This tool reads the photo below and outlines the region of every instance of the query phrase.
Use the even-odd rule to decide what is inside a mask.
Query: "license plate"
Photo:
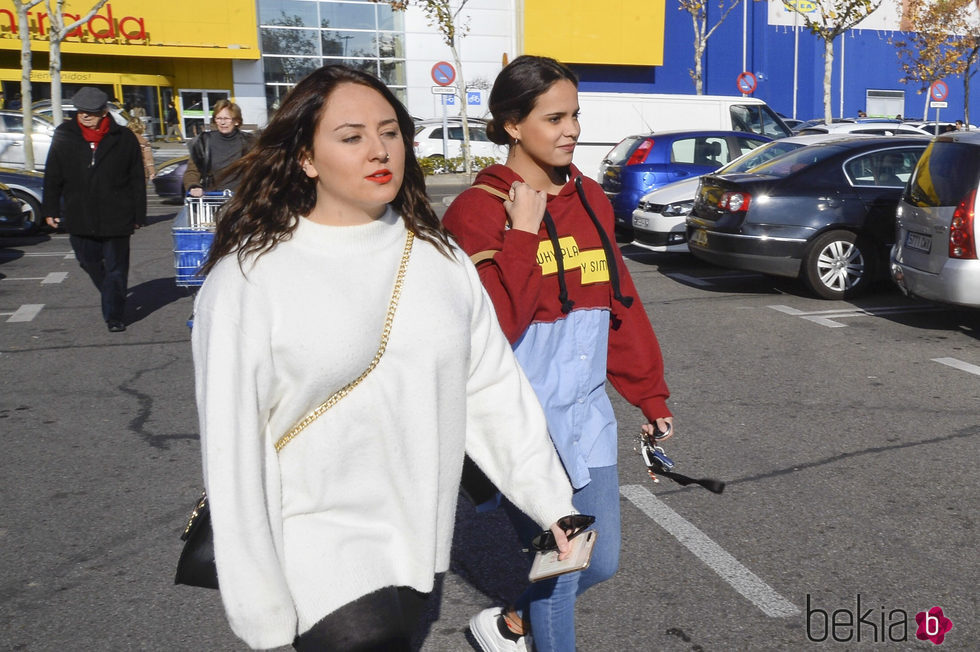
[[[690,243],[695,245],[702,246],[707,246],[707,231],[703,229],[696,229],[693,233],[690,239]]]
[[[931,236],[921,234],[913,232],[908,232],[907,235],[905,245],[908,248],[922,251],[928,253],[931,249]]]
[[[646,228],[649,226],[649,222],[648,218],[634,215],[633,219],[632,219],[634,227]]]

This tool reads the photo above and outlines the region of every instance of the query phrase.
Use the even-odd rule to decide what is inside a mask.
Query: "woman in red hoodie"
[[[575,492],[573,501],[579,512],[596,515],[597,542],[589,569],[532,584],[510,609],[490,608],[471,619],[471,631],[484,650],[529,650],[528,627],[539,652],[575,650],[574,606],[576,598],[589,587],[611,577],[617,570],[620,538],[616,419],[604,386],[606,379],[645,416],[644,433],[670,433],[672,420],[659,345],[615,241],[613,211],[601,187],[571,164],[579,133],[577,79],[572,71],[553,59],[523,55],[502,69],[488,99],[493,118],[486,131],[493,142],[510,147],[506,164],[487,167],[448,209],[443,223],[471,257],[492,300],[500,322],[547,415],[550,433]],[[540,529],[505,502],[509,516],[525,543]]]

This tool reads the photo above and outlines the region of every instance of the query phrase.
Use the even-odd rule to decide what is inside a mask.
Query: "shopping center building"
[[[454,62],[449,48],[418,7],[395,13],[386,3],[361,0],[168,0],[111,0],[62,43],[62,79],[66,98],[82,85],[98,86],[128,106],[144,106],[152,134],[163,133],[162,117],[170,99],[179,109],[183,133],[191,135],[203,128],[215,100],[230,96],[242,106],[246,124],[262,125],[291,86],[309,71],[329,62],[344,62],[379,76],[404,100],[412,114],[422,118],[459,113],[459,99],[433,93],[435,65]],[[460,20],[465,33],[458,41],[469,115],[484,116],[489,86],[504,62],[522,53],[545,54],[569,63],[581,77],[583,90],[618,92],[693,93],[693,34],[690,15],[664,0],[469,0]],[[779,2],[744,2],[711,37],[705,57],[704,92],[736,96],[738,74],[751,71],[758,82],[754,93],[784,115],[808,118],[823,115],[823,43],[802,29],[800,19]],[[873,16],[838,40],[831,95],[834,115],[855,115],[860,108],[874,114],[922,115],[924,97],[916,86],[904,84],[893,41],[901,24],[901,0],[887,0]],[[21,79],[20,34],[15,0],[0,0],[0,79],[7,107],[17,102]],[[50,20],[42,3],[32,9],[27,21],[33,51],[32,92],[35,100],[50,97],[48,62]],[[962,80],[950,79],[947,118],[962,117]],[[93,0],[67,0],[68,16],[86,13]],[[716,4],[708,3],[710,25],[718,19]]]

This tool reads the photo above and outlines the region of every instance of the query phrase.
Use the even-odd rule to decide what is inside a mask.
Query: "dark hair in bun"
[[[489,97],[489,107],[492,117],[487,126],[487,136],[493,143],[500,145],[510,145],[510,139],[503,126],[509,123],[519,123],[532,111],[538,97],[549,90],[554,83],[563,79],[571,82],[578,88],[578,79],[574,72],[566,66],[552,58],[528,55],[522,55],[511,62],[500,72],[495,81]]]

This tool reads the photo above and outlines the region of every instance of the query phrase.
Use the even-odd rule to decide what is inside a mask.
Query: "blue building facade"
[[[823,118],[824,42],[802,27],[770,24],[768,2],[758,1],[735,9],[709,39],[703,63],[703,90],[705,94],[738,95],[737,78],[743,69],[755,74],[758,81],[754,96],[762,99],[784,116],[805,119]],[[833,117],[853,117],[868,107],[868,94],[890,96],[889,107],[906,118],[923,119],[928,91],[922,91],[918,84],[902,84],[903,71],[893,42],[903,40],[905,33],[891,30],[852,29],[834,42],[831,106]],[[696,88],[688,71],[694,67],[693,29],[690,14],[679,9],[675,0],[667,3],[664,26],[664,66],[641,66],[574,65],[584,91],[693,94]],[[944,80],[948,86],[947,108],[940,109],[939,118],[942,122],[964,118],[964,78],[958,76]],[[975,115],[980,109],[980,88],[971,89],[971,106]],[[709,25],[717,21],[720,9],[709,1]],[[928,120],[936,119],[936,109],[929,109]],[[794,66],[796,72],[795,113],[794,108]]]

